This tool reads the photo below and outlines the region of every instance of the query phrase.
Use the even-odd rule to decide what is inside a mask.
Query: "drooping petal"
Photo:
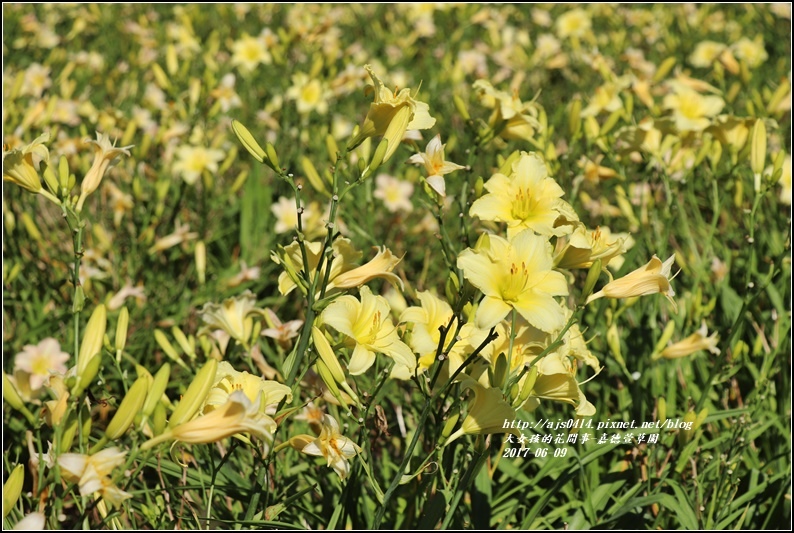
[[[354,349],[354,350],[348,365],[348,371],[350,375],[360,375],[367,371],[375,362],[375,353],[358,343]]]
[[[499,298],[490,296],[485,296],[479,305],[476,312],[475,321],[477,327],[483,329],[489,329],[497,324],[506,317],[511,310],[511,306]]]

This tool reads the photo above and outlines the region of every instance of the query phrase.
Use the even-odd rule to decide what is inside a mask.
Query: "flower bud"
[[[345,381],[345,374],[325,335],[316,327],[312,325],[312,339],[317,350],[319,357],[325,365],[336,383],[341,383]]]
[[[265,151],[271,167],[278,172],[280,171],[279,159],[275,149],[273,145],[270,142],[266,143]]]
[[[129,323],[129,312],[125,305],[121,310],[118,318],[115,337],[115,346],[117,361],[120,362],[122,353],[126,345],[127,335]]]
[[[201,407],[214,382],[218,364],[218,360],[210,359],[198,372],[172,414],[167,427],[173,428],[182,423],[189,421],[193,416]]]
[[[596,259],[592,264],[588,272],[585,282],[582,294],[582,298],[586,301],[592,292],[602,272],[602,263],[601,259]]]
[[[147,395],[142,407],[141,411],[144,416],[151,416],[165,391],[170,378],[170,365],[166,362],[161,367],[153,379]]]
[[[453,97],[453,102],[457,111],[460,115],[465,121],[469,121],[471,118],[466,105],[463,99],[459,95],[455,94]]]
[[[7,374],[3,371],[3,385],[2,389],[4,401],[13,408],[19,411],[21,411],[26,408],[23,401],[16,388]]]
[[[11,472],[7,480],[3,486],[3,518],[5,519],[11,510],[16,504],[21,493],[24,482],[24,465],[18,464]]]
[[[106,310],[105,305],[101,304],[96,307],[88,321],[84,334],[80,348],[77,361],[77,375],[82,375],[90,362],[101,352],[102,348],[107,324]]]
[[[105,436],[110,440],[115,440],[120,438],[124,435],[143,405],[146,398],[146,393],[149,386],[149,381],[146,376],[142,376],[135,381],[128,391],[118,408],[118,409],[105,430]]]
[[[568,129],[571,138],[576,138],[581,130],[581,114],[582,104],[581,99],[577,98],[571,102],[568,118]]]
[[[337,161],[337,157],[339,150],[336,141],[333,136],[329,132],[326,136],[325,141],[331,164],[335,165]]]
[[[660,397],[657,402],[657,420],[660,424],[664,424],[667,418],[666,415],[666,401],[664,397]]]
[[[303,155],[300,160],[303,171],[313,188],[317,191],[327,196],[331,196],[324,184],[322,179],[310,159]]]
[[[78,371],[77,379],[71,392],[72,396],[80,396],[83,392],[91,383],[97,374],[101,363],[101,354],[99,354],[89,360],[82,371]]]
[[[264,163],[267,158],[267,156],[265,151],[254,138],[250,132],[243,124],[236,120],[232,120],[232,128],[239,141],[254,158],[261,163]]]
[[[755,124],[752,135],[751,150],[751,167],[754,174],[755,193],[759,192],[761,187],[761,176],[763,172],[766,158],[767,142],[766,128],[762,119],[758,119]]]

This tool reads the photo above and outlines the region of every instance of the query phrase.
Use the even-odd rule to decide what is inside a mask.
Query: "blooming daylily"
[[[670,283],[671,277],[671,268],[676,256],[672,255],[663,263],[655,254],[646,265],[616,280],[611,281],[598,292],[593,294],[587,299],[586,304],[601,297],[618,298],[626,298],[661,293],[668,299],[675,308],[678,308],[673,298],[675,293]]]
[[[444,160],[445,155],[444,150],[445,145],[441,143],[440,133],[434,137],[428,144],[425,152],[421,152],[413,155],[407,162],[418,165],[423,165],[427,174],[426,181],[431,188],[441,196],[445,198],[445,182],[443,176],[456,170],[467,168],[466,167]]]
[[[601,259],[603,268],[610,266],[619,268],[623,261],[622,255],[635,243],[628,233],[613,233],[606,227],[599,227],[594,230],[589,230],[582,226],[578,226],[573,233],[565,238],[558,240],[554,263],[557,268],[571,269],[576,268],[590,268],[595,260]]]
[[[260,407],[261,395],[252,403],[243,390],[234,390],[224,404],[212,409],[209,413],[178,425],[151,439],[142,445],[140,449],[148,449],[162,442],[170,440],[176,440],[190,444],[202,444],[215,442],[242,433],[248,433],[264,441],[270,441],[277,426],[276,422],[269,416],[263,413]]]
[[[417,292],[417,297],[420,301],[421,307],[409,307],[400,315],[399,323],[409,322],[413,324],[409,344],[412,349],[420,356],[418,361],[421,371],[429,368],[435,360],[440,340],[440,334],[439,327],[449,327],[453,312],[449,304],[428,291]],[[445,340],[445,344],[449,344],[452,339],[448,335]]]
[[[256,308],[256,296],[250,291],[246,291],[239,296],[225,299],[222,304],[206,303],[201,311],[202,320],[207,324],[208,328],[222,330],[241,343],[247,345],[250,338],[254,322],[248,317],[255,314],[261,314],[262,310]]]
[[[362,286],[360,290],[360,300],[350,295],[342,296],[330,304],[322,314],[323,322],[347,336],[355,346],[347,369],[352,376],[364,373],[374,364],[376,352],[384,354],[394,359],[396,364],[392,376],[407,378],[406,372],[413,372],[416,367],[416,359],[410,348],[400,340],[390,317],[390,309],[384,297],[373,295],[368,287]]]
[[[536,132],[542,127],[537,118],[539,111],[539,107],[534,101],[528,102],[522,102],[515,90],[512,94],[497,90],[486,80],[480,79],[475,82],[473,87],[477,93],[482,104],[486,107],[494,109],[489,121],[489,127],[494,130],[498,130],[501,137],[508,140],[531,140]]]
[[[14,183],[33,193],[40,193],[56,203],[60,201],[42,187],[39,171],[41,162],[49,160],[49,152],[44,143],[48,141],[50,137],[49,132],[45,132],[27,146],[3,152],[3,180]]]
[[[474,202],[469,213],[481,219],[508,223],[507,233],[508,239],[528,228],[539,234],[546,236],[560,236],[571,232],[572,228],[569,222],[577,220],[576,213],[568,203],[562,200],[563,190],[548,174],[546,166],[542,159],[534,153],[522,152],[520,158],[513,164],[512,171],[509,176],[499,173],[492,176],[484,185],[488,193]]]
[[[681,81],[670,82],[674,92],[664,97],[663,107],[670,110],[676,127],[680,132],[697,131],[704,131],[711,123],[711,117],[715,116],[721,111],[725,104],[724,100],[720,97],[715,95],[704,96]]]
[[[529,230],[525,230],[509,240],[493,235],[484,235],[477,244],[475,249],[466,249],[459,255],[457,265],[467,279],[485,295],[476,312],[475,321],[478,328],[489,328],[495,326],[513,309],[534,326],[546,332],[553,332],[564,324],[564,314],[554,297],[568,295],[568,288],[563,274],[552,270],[551,246],[546,239]]]
[[[595,412],[595,408],[584,396],[576,379],[576,365],[571,359],[560,352],[551,352],[537,363],[538,373],[531,393],[524,407],[530,410],[538,406],[540,398],[556,401],[560,401],[574,405],[578,416],[592,416]]]
[[[310,455],[324,457],[327,461],[327,465],[333,468],[342,480],[348,476],[350,469],[348,460],[361,452],[361,448],[350,439],[340,434],[338,422],[331,415],[324,414],[322,420],[320,435],[315,438],[310,435],[299,435],[290,439],[290,445],[301,452]]]
[[[112,481],[110,477],[111,473],[124,464],[126,452],[121,451],[115,447],[111,447],[90,456],[72,453],[61,454],[58,458],[58,462],[62,475],[67,481],[79,483],[80,495],[88,496],[96,492],[100,493],[104,499],[114,507],[118,507],[123,500],[133,497],[132,495],[118,488]]]
[[[276,404],[286,397],[288,402],[292,400],[291,388],[275,381],[265,380],[257,376],[244,371],[242,372],[235,370],[227,361],[220,361],[215,376],[215,381],[207,396],[202,413],[207,414],[227,403],[233,393],[237,391],[242,391],[251,403],[260,400],[260,409],[263,413],[267,406]],[[271,431],[276,430],[274,425]]]
[[[390,91],[374,73],[370,65],[364,66],[373,81],[375,89],[375,98],[357,136],[350,143],[349,147],[355,147],[368,137],[383,136],[388,143],[387,150],[383,158],[383,162],[387,161],[396,150],[406,131],[428,129],[435,125],[435,119],[430,116],[428,104],[415,100],[410,94],[410,88],[404,88],[399,91]]]
[[[28,375],[29,388],[31,392],[37,391],[49,381],[51,375],[63,376],[67,370],[66,364],[70,358],[69,354],[62,351],[59,343],[54,338],[45,338],[36,345],[25,345],[22,351],[15,356],[14,365],[14,373],[23,372]]]

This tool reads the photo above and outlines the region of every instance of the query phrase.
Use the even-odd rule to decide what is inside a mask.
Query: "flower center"
[[[513,215],[514,219],[522,221],[528,219],[537,208],[538,200],[528,189],[520,188],[516,192],[512,206],[511,214]]]
[[[528,281],[529,273],[525,263],[522,261],[519,267],[516,263],[511,263],[507,280],[507,282],[503,288],[502,296],[505,301],[516,301],[519,295],[524,291]]]

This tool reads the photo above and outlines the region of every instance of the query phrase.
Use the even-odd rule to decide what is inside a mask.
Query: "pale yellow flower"
[[[755,123],[755,118],[750,118],[738,117],[731,115],[720,115],[715,118],[714,124],[706,130],[712,133],[724,148],[728,148],[738,153],[746,144],[749,134]]]
[[[668,299],[673,306],[678,307],[672,297],[676,295],[671,285],[671,268],[676,256],[672,255],[663,263],[655,254],[647,264],[621,278],[611,281],[600,290],[589,297],[586,303],[602,297],[617,298],[626,298],[661,293]]]
[[[290,440],[291,444],[302,452],[308,455],[323,457],[327,460],[327,466],[332,467],[343,481],[349,475],[350,467],[348,460],[361,453],[361,448],[350,439],[340,433],[338,422],[332,416],[324,414],[320,434],[315,438],[309,435],[301,435]]]
[[[25,71],[24,77],[24,81],[21,87],[21,93],[30,95],[37,99],[41,97],[43,92],[53,84],[50,75],[52,69],[48,66],[44,66],[36,62],[32,62]]]
[[[45,530],[45,517],[43,513],[39,512],[31,512],[14,525],[13,529],[23,531],[41,531]]]
[[[578,226],[571,235],[558,240],[554,261],[557,268],[571,269],[576,268],[590,268],[595,260],[601,259],[603,268],[610,266],[617,268],[622,264],[622,255],[635,243],[628,233],[612,233],[608,227],[598,227],[594,230],[589,230],[582,226]]]
[[[259,280],[261,268],[259,267],[249,267],[245,261],[241,259],[240,264],[240,272],[228,279],[225,283],[227,287],[233,288],[250,281],[254,281]]]
[[[271,211],[274,215],[276,219],[274,231],[279,234],[290,232],[296,230],[298,223],[298,214],[295,200],[281,196],[277,202],[271,205]],[[315,238],[320,236],[325,232],[325,228],[322,222],[321,208],[317,202],[311,202],[302,206],[303,212],[301,216],[304,236],[309,239]]]
[[[81,184],[81,193],[77,205],[77,211],[81,210],[86,197],[96,190],[109,167],[114,164],[115,159],[123,155],[129,156],[130,154],[128,149],[134,146],[116,147],[111,143],[107,134],[101,134],[97,132],[97,140],[85,139],[84,142],[94,144],[94,148],[95,154],[93,164],[84,178]]]
[[[385,174],[380,174],[375,178],[376,186],[372,196],[383,201],[385,208],[390,212],[394,213],[399,211],[410,212],[414,209],[411,200],[414,190],[413,184],[407,181]]]
[[[553,271],[552,252],[549,241],[529,230],[524,230],[509,241],[494,235],[482,237],[474,250],[466,249],[459,255],[457,265],[467,279],[485,295],[476,312],[475,320],[477,327],[485,329],[496,325],[513,309],[534,326],[546,332],[551,332],[561,327],[564,322],[564,315],[554,297],[568,295],[568,288],[563,274]]]
[[[595,408],[584,396],[576,379],[576,365],[571,359],[559,352],[551,352],[537,363],[538,373],[534,386],[524,408],[530,410],[537,406],[538,400],[543,399],[568,403],[576,407],[577,416],[592,416],[595,412]]]
[[[539,234],[546,236],[560,236],[571,232],[573,228],[569,222],[577,220],[576,213],[568,203],[561,199],[564,191],[548,174],[547,167],[541,158],[533,153],[522,152],[521,156],[513,165],[509,176],[499,173],[493,175],[484,185],[488,193],[475,201],[470,209],[470,215],[485,220],[508,223],[507,234],[509,239],[527,228]]]
[[[494,111],[489,119],[489,127],[497,131],[500,137],[509,140],[532,140],[536,132],[542,127],[537,118],[540,108],[534,101],[528,102],[522,102],[516,89],[511,94],[496,90],[487,80],[479,79],[472,85],[482,105],[488,108],[493,108]]]
[[[676,127],[681,132],[696,131],[704,131],[711,123],[711,117],[715,116],[721,111],[725,104],[724,100],[720,97],[715,95],[703,95],[681,83],[670,82],[675,92],[665,96],[663,103],[664,108],[670,110]]]
[[[63,376],[67,370],[66,363],[70,360],[70,355],[62,351],[59,343],[54,338],[45,338],[36,345],[25,345],[22,351],[15,356],[14,365],[14,373],[21,371],[28,375],[28,381],[31,392],[37,391],[54,375]]]
[[[351,147],[357,146],[366,138],[376,136],[383,136],[388,142],[387,150],[383,158],[383,162],[387,161],[396,150],[406,131],[429,129],[435,124],[435,119],[430,116],[428,104],[416,100],[411,96],[409,87],[393,91],[389,90],[375,74],[370,66],[366,64],[365,68],[373,81],[375,89],[375,100],[371,105],[368,113],[357,135],[350,143]]]
[[[297,109],[300,114],[307,114],[314,110],[319,114],[326,114],[328,109],[328,100],[331,94],[330,90],[318,78],[310,79],[308,75],[304,73],[297,73],[292,75],[292,86],[288,88],[285,94],[286,98],[296,102]]]
[[[409,307],[400,315],[399,323],[412,323],[411,334],[409,340],[409,345],[419,357],[418,363],[421,371],[428,369],[435,360],[441,335],[439,328],[452,326],[445,339],[445,347],[450,344],[455,328],[455,322],[449,320],[453,317],[453,312],[449,304],[428,291],[422,291],[415,294],[422,305]]]
[[[222,304],[207,302],[201,310],[201,318],[207,325],[207,329],[221,329],[244,345],[248,345],[251,335],[253,326],[252,315],[263,314],[262,310],[256,307],[256,296],[249,289],[240,295],[225,299]]]
[[[164,441],[175,440],[190,444],[203,444],[216,442],[235,435],[243,433],[252,435],[266,442],[272,441],[276,423],[272,418],[264,413],[260,407],[261,395],[252,403],[243,390],[233,390],[225,403],[213,409],[208,413],[176,426],[143,444],[141,449],[146,450]]]
[[[758,35],[755,39],[751,40],[744,36],[731,46],[736,56],[746,64],[749,68],[755,68],[761,65],[768,59],[768,55],[765,49],[763,35]]]
[[[681,358],[702,350],[707,350],[716,355],[720,354],[720,350],[717,346],[719,339],[719,335],[715,332],[709,336],[705,320],[698,331],[686,338],[676,343],[671,344],[664,348],[658,357],[669,359]]]
[[[472,379],[466,379],[463,384],[464,388],[473,390],[474,397],[469,406],[467,414],[460,428],[449,436],[445,444],[446,446],[465,434],[478,435],[501,433],[508,433],[521,434],[514,428],[510,428],[510,422],[515,419],[516,412],[505,399],[501,390],[494,388],[488,388]]]
[[[392,358],[395,362],[395,370],[413,372],[416,367],[416,359],[410,348],[400,340],[390,317],[388,302],[381,296],[374,296],[368,287],[362,286],[360,290],[360,300],[350,295],[341,296],[327,307],[322,314],[322,321],[346,336],[354,347],[348,366],[348,372],[352,375],[359,375],[367,371],[375,362],[375,353],[382,353]]]
[[[289,341],[297,336],[304,322],[303,320],[293,320],[283,323],[271,309],[265,308],[265,319],[269,327],[262,329],[261,334],[263,336],[275,339],[285,350],[289,345]]]
[[[401,259],[393,255],[391,251],[385,247],[381,248],[373,259],[364,265],[359,266],[355,263],[361,258],[362,253],[354,248],[349,240],[345,238],[337,238],[332,245],[333,254],[329,275],[329,282],[326,293],[331,294],[345,288],[354,288],[375,278],[384,278],[394,285],[403,286],[402,280],[392,271]],[[278,264],[283,264],[297,274],[303,270],[303,261],[299,244],[295,241],[285,248],[282,255],[271,254],[271,258]],[[322,242],[306,242],[304,245],[308,256],[307,260],[310,271],[310,283],[316,275],[322,249]],[[280,294],[286,295],[297,287],[294,281],[287,272],[281,272],[278,281]]]
[[[688,59],[690,64],[699,68],[711,68],[718,59],[722,53],[728,47],[724,44],[713,41],[707,40],[698,43]]]
[[[188,224],[182,224],[177,220],[175,229],[173,233],[156,240],[153,246],[149,248],[148,253],[152,254],[163,251],[191,240],[198,238],[198,233],[194,232],[190,232]]]
[[[28,145],[22,148],[13,149],[9,151],[3,150],[3,180],[11,182],[33,193],[38,193],[44,190],[39,175],[41,161],[49,162],[49,152],[44,143],[49,141],[49,132],[45,132]]]
[[[444,150],[445,145],[441,144],[440,134],[438,134],[427,144],[426,151],[415,154],[408,159],[408,163],[419,165],[423,165],[427,174],[426,181],[431,188],[441,196],[445,198],[445,182],[443,176],[456,170],[467,168],[466,167],[444,160],[445,155]]]
[[[573,37],[580,38],[585,36],[591,31],[592,23],[590,15],[582,9],[577,8],[568,11],[564,13],[557,18],[556,25],[557,34],[561,38]]]
[[[252,71],[261,64],[270,64],[272,61],[272,57],[268,50],[266,40],[260,36],[254,38],[245,32],[242,37],[233,43],[231,63],[234,66],[239,66],[243,72],[247,73]]]
[[[588,106],[581,111],[581,117],[596,116],[602,112],[606,112],[610,113],[622,108],[623,104],[619,94],[630,85],[631,81],[628,77],[623,77],[614,81],[605,83],[595,89],[595,93]]]
[[[231,109],[240,107],[242,104],[241,99],[234,89],[236,80],[234,73],[227,73],[221,80],[218,86],[209,93],[219,103],[221,110],[225,113]]]
[[[292,401],[292,394],[290,388],[275,381],[266,380],[244,371],[236,371],[227,361],[220,361],[215,376],[215,381],[206,398],[201,412],[206,415],[226,404],[235,391],[242,391],[250,402],[254,403],[259,399],[259,408],[264,413],[267,407],[277,404],[285,397],[288,403]],[[268,427],[271,434],[276,428],[275,423]]]
[[[173,168],[174,173],[180,175],[187,184],[192,185],[196,183],[204,172],[218,173],[219,164],[225,156],[223,151],[216,149],[212,149],[201,146],[196,146],[184,145],[177,148],[175,157],[176,159]]]
[[[114,216],[114,226],[118,227],[121,224],[122,218],[126,213],[131,211],[134,206],[134,203],[132,195],[123,192],[114,184],[109,182],[106,186],[106,189],[110,196],[110,204],[113,210]]]
[[[132,497],[132,495],[118,488],[110,478],[111,474],[124,464],[126,452],[121,451],[115,447],[111,447],[90,456],[73,453],[61,454],[58,458],[61,474],[66,481],[78,483],[81,495],[89,496],[96,492],[100,493],[104,500],[114,507],[118,507],[124,500]]]
[[[127,281],[127,283],[116,293],[111,297],[106,306],[109,311],[114,311],[120,308],[128,298],[135,298],[139,305],[146,302],[147,298],[145,293],[143,284],[139,283],[137,286],[133,286],[131,281]]]

